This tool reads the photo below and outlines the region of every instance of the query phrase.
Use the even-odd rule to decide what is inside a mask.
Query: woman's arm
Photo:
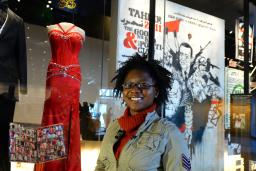
[[[105,165],[102,158],[101,154],[99,154],[99,156],[97,160],[97,164],[95,170],[96,171],[105,171]]]
[[[114,149],[109,149],[109,146],[112,146],[111,142],[110,142],[113,137],[113,132],[117,132],[116,130],[118,129],[116,125],[115,121],[111,121],[108,127],[105,135],[102,142],[99,156],[97,160],[97,164],[95,170],[96,171],[107,171],[109,168],[111,164],[110,160],[111,151],[109,151]]]
[[[168,140],[163,157],[162,162],[163,162],[163,166],[165,171],[191,171],[191,164],[189,152],[188,148],[186,144],[183,136],[175,126],[170,126],[172,127],[167,127],[167,131],[166,129],[167,135],[167,140]]]

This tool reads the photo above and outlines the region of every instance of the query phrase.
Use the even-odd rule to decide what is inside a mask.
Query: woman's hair
[[[171,90],[173,79],[172,80],[172,75],[168,70],[161,66],[160,61],[154,60],[150,61],[146,60],[147,56],[140,56],[140,55],[136,53],[135,55],[131,57],[126,61],[121,63],[121,67],[115,72],[117,73],[115,76],[112,80],[112,82],[115,82],[114,92],[114,96],[116,97],[120,97],[123,90],[122,86],[127,75],[131,70],[140,70],[145,72],[148,73],[155,83],[155,87],[157,87],[159,91],[159,93],[156,99],[155,98],[155,103],[159,106],[168,102],[168,95],[170,90]]]

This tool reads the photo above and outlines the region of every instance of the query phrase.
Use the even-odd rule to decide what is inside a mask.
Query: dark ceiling
[[[50,8],[45,8],[49,0],[9,0],[9,7],[16,13],[23,18],[26,22],[40,25],[44,26],[56,23],[63,21],[71,22],[86,30],[86,35],[88,36],[102,39],[103,36],[105,40],[109,40],[109,33],[111,13],[111,0],[76,0],[78,8],[76,12],[72,11],[67,12],[58,8],[58,4],[55,2],[59,2],[61,0],[52,0],[52,4],[50,4]],[[171,0],[171,1],[206,13],[223,19],[225,20],[226,34],[225,48],[226,54],[224,55],[231,57],[235,56],[235,38],[234,33],[230,34],[229,31],[234,30],[235,24],[235,19],[243,15],[243,4],[244,0]],[[250,0],[250,21],[256,25],[256,0]],[[104,27],[104,33],[102,32]]]
[[[201,11],[214,16],[221,18],[225,20],[225,25],[227,30],[234,30],[235,24],[235,19],[244,15],[244,11],[243,6],[244,0],[173,0],[171,1],[185,6]],[[256,5],[256,0],[250,0],[250,21],[256,25],[256,10],[255,3]]]
[[[185,6],[198,10],[217,17],[221,18],[225,20],[225,26],[226,30],[225,37],[225,56],[230,58],[234,58],[235,56],[235,36],[234,32],[235,26],[235,20],[239,17],[243,16],[244,14],[244,0],[173,0],[171,1]],[[256,27],[256,0],[251,0],[249,6],[250,10],[249,11],[249,17],[250,23],[255,25]],[[254,56],[254,60],[256,60],[256,59]],[[256,34],[256,30],[255,28],[255,32]],[[233,31],[232,33],[229,31]],[[255,56],[255,52],[254,55]]]
[[[51,8],[52,6],[53,10],[49,10],[51,9],[46,7],[48,0],[9,0],[9,6],[19,15],[27,22],[35,24],[43,25],[43,26],[62,21],[68,21],[73,22],[81,26],[86,28],[89,35],[91,31],[95,30],[95,28],[88,30],[91,25],[100,24],[104,20],[104,16],[110,17],[111,5],[111,0],[76,0],[78,8],[77,12],[74,14],[71,12],[66,12],[55,7],[58,5],[56,3],[52,3]],[[209,14],[223,19],[225,20],[227,30],[234,30],[235,23],[235,19],[243,15],[243,0],[173,0],[171,1]],[[250,15],[251,21],[256,23],[256,7],[252,3],[256,4],[256,0],[251,0],[251,7]],[[59,2],[59,0],[51,0],[54,2]]]
[[[103,22],[105,25],[104,30],[106,34],[103,35],[107,41],[109,38],[109,34],[107,34],[108,30],[108,26],[110,22],[110,18],[111,0],[76,0],[77,4],[77,11],[66,11],[62,9],[58,8],[58,4],[59,0],[51,0],[51,4],[48,3],[49,0],[9,0],[8,3],[10,8],[17,14],[23,18],[25,22],[44,26],[64,21],[74,23],[78,26],[86,30],[86,35],[92,37],[98,38],[102,38]],[[49,7],[47,8],[47,4]]]

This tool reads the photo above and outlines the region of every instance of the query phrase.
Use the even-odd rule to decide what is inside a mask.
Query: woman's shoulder
[[[107,130],[119,129],[120,127],[117,119],[113,119],[109,124],[107,128]]]
[[[157,123],[158,124],[160,129],[164,131],[165,133],[170,134],[181,134],[181,133],[175,123],[174,123],[166,118],[160,118]]]
[[[175,124],[176,123],[174,123],[166,118],[161,118],[158,120],[158,124],[159,124],[163,127],[169,129],[173,129],[177,128]]]
[[[166,138],[170,140],[174,140],[178,142],[183,141],[184,139],[182,134],[176,125],[176,124],[166,118],[162,118],[158,121],[158,125],[159,124],[162,131]]]

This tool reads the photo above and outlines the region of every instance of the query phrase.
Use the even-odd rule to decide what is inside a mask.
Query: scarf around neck
[[[128,108],[125,109],[123,116],[118,119],[118,122],[121,128],[124,132],[124,134],[118,141],[114,146],[114,151],[116,159],[118,159],[121,152],[126,143],[135,135],[140,125],[144,122],[146,117],[149,112],[153,112],[156,108],[156,104],[154,102],[151,106],[144,110],[134,115],[131,115],[130,113],[130,109]]]

